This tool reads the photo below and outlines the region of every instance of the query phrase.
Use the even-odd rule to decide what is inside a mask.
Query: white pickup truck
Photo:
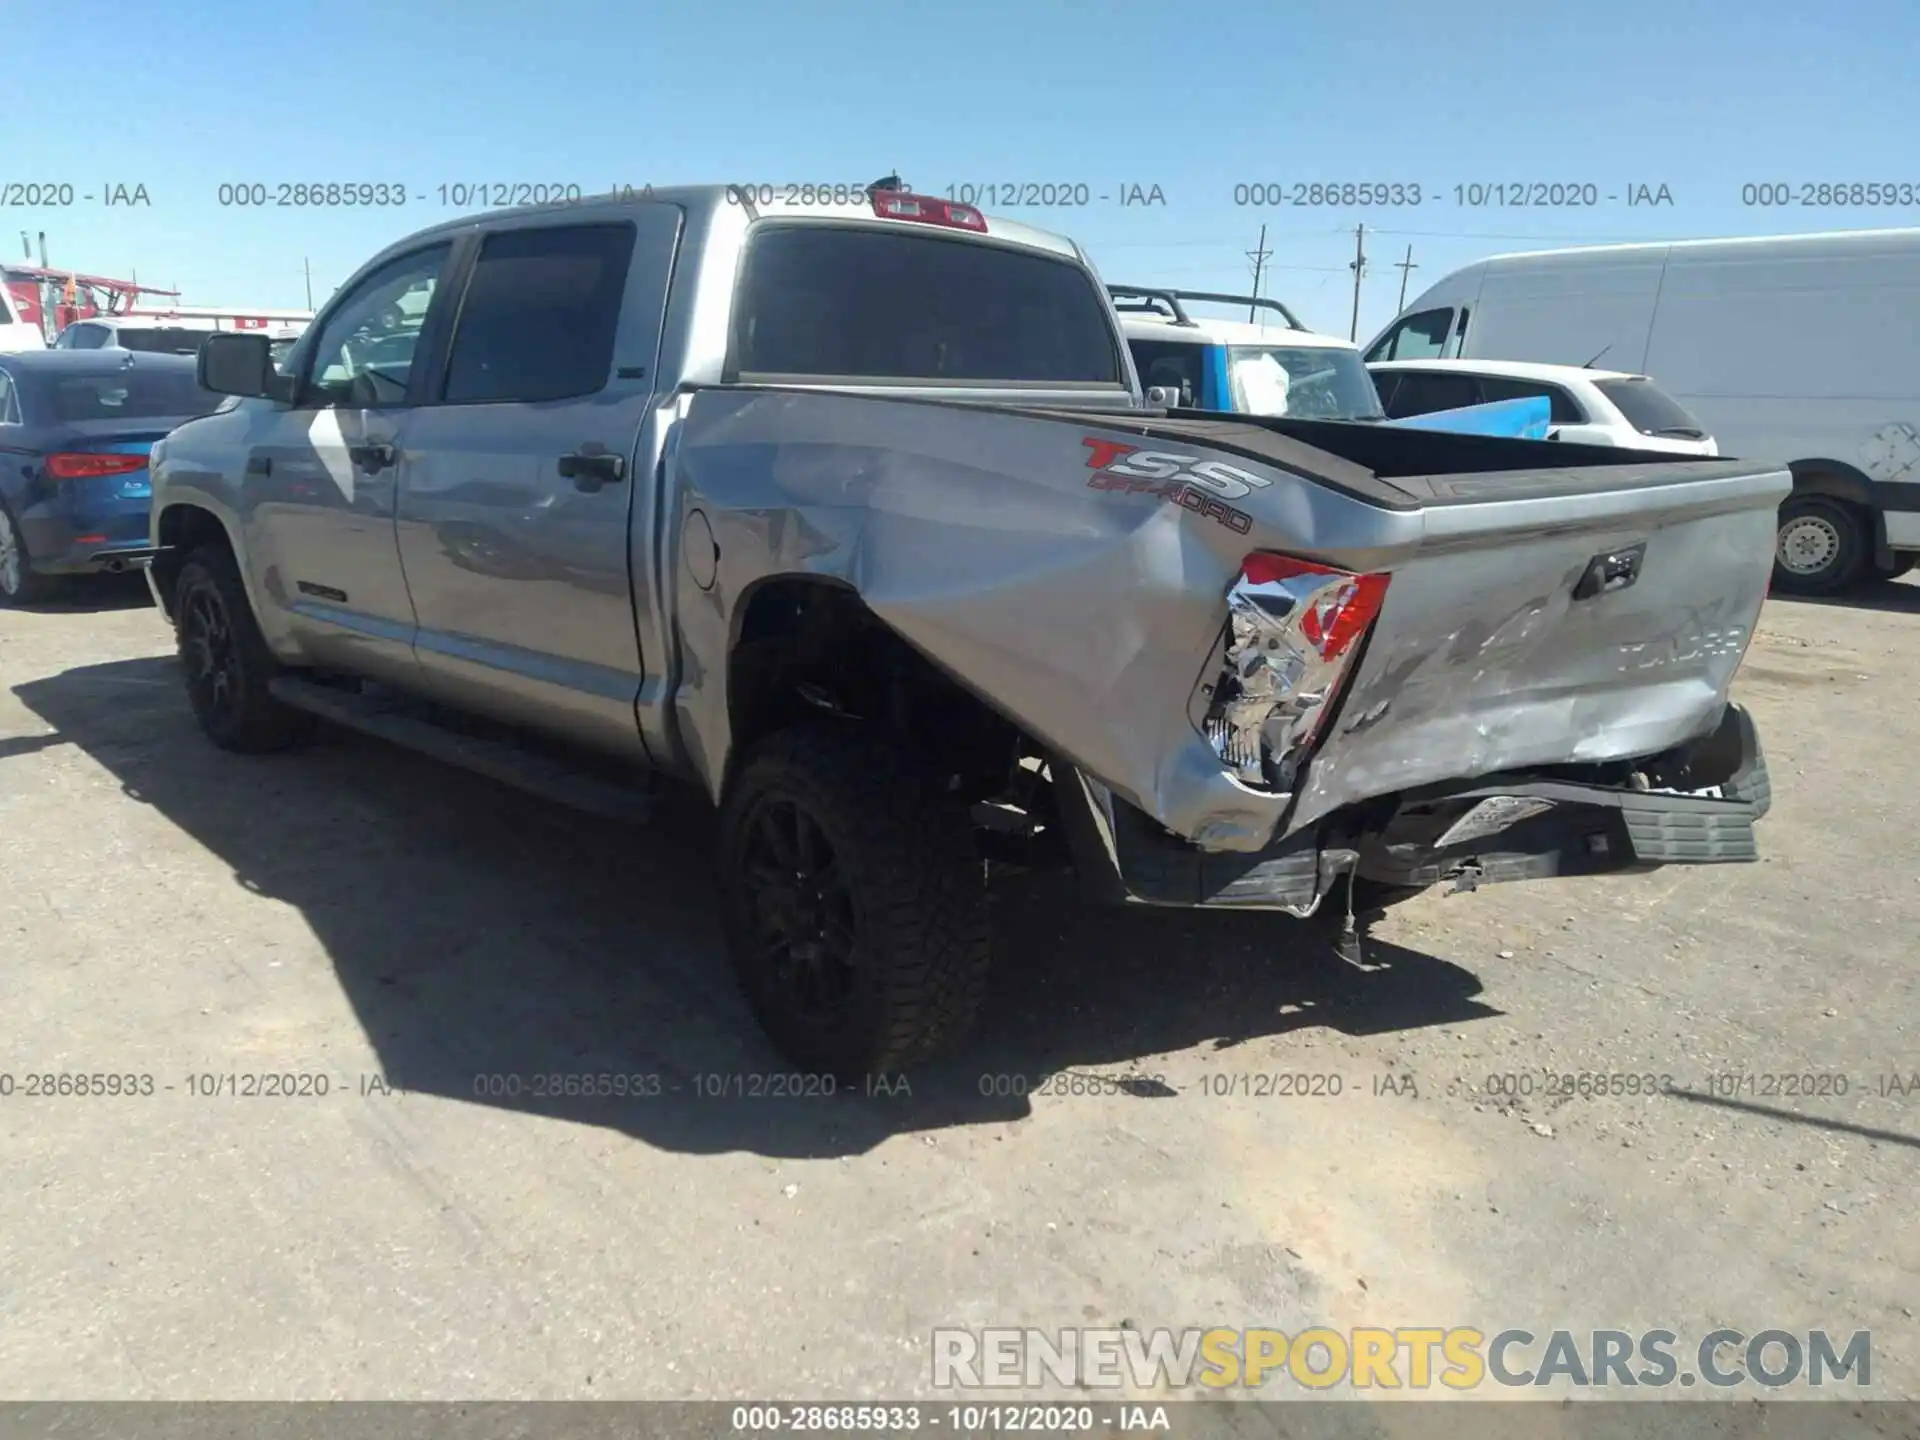
[[[155,448],[151,588],[176,627],[187,694],[209,738],[236,752],[288,748],[322,716],[585,806],[642,813],[650,774],[689,780],[719,806],[728,943],[752,1009],[795,1064],[850,1077],[900,1068],[958,1036],[978,1007],[989,950],[984,857],[1073,866],[1104,900],[1310,913],[1326,899],[1362,910],[1427,886],[1749,859],[1769,789],[1754,725],[1727,697],[1766,590],[1783,470],[1596,450],[1490,438],[1297,419],[1184,417],[1144,408],[1110,300],[1074,243],[934,198],[880,188],[842,204],[783,204],[713,186],[458,219],[393,244],[345,285],[278,368],[263,336],[215,335],[200,353],[202,383],[238,399]]]

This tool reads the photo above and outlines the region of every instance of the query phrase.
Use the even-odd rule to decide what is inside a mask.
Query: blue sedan
[[[65,576],[126,569],[149,557],[150,479],[147,468],[151,447],[179,424],[215,409],[222,398],[197,386],[195,357],[113,351],[48,351],[0,354],[0,605],[30,604],[47,598]]]

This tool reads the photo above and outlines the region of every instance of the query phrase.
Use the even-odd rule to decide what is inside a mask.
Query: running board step
[[[282,703],[343,726],[592,815],[636,825],[652,818],[654,796],[639,784],[626,784],[599,776],[582,766],[502,740],[466,734],[437,723],[387,693],[358,693],[284,674],[271,680],[269,690]]]

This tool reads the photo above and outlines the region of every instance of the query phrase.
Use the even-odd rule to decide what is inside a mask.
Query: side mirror
[[[1179,408],[1181,401],[1180,386],[1151,386],[1145,390],[1145,402],[1148,407],[1159,408]]]
[[[256,398],[283,398],[284,386],[272,363],[271,343],[266,336],[252,333],[219,332],[209,336],[202,344],[197,355],[197,379],[201,388],[220,394]]]

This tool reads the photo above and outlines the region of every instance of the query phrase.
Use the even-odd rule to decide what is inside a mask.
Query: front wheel
[[[854,725],[821,724],[775,734],[747,756],[727,791],[719,829],[727,941],[745,997],[774,1044],[795,1066],[850,1082],[894,1072],[930,1056],[965,1034],[979,1008],[989,956],[985,881],[970,821],[933,772],[895,742]]]
[[[312,736],[313,717],[280,703],[269,691],[269,683],[281,670],[260,632],[235,561],[223,546],[205,546],[194,552],[181,567],[174,587],[178,647],[190,702],[203,731],[220,748],[241,753],[263,753],[291,748]]]
[[[1814,595],[1834,593],[1856,582],[1867,562],[1868,534],[1859,509],[1831,497],[1817,494],[1791,497],[1779,507],[1773,589],[1784,593]]]

